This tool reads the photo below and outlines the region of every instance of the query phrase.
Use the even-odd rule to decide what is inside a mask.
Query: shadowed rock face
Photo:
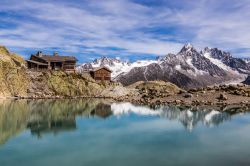
[[[124,75],[119,76],[119,78],[117,78],[123,85],[127,86],[139,81],[147,81],[162,80],[167,82],[171,82],[179,86],[181,85],[181,87],[189,87],[189,85],[199,85],[199,83],[186,76],[186,75],[176,70],[174,70],[170,67],[167,65],[163,66],[163,67],[160,65],[155,63],[145,67],[139,68],[135,68],[133,69],[128,73]]]
[[[250,85],[250,76],[248,76],[245,81],[243,81],[244,84],[249,85]]]

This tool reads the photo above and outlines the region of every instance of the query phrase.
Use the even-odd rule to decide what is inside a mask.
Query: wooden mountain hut
[[[52,55],[45,55],[40,51],[35,55],[31,55],[30,59],[28,61],[27,59],[28,68],[31,69],[40,70],[44,69],[55,70],[62,70],[70,72],[75,72],[76,68],[76,64],[77,60],[74,56],[59,56],[56,52]]]
[[[103,67],[96,68],[90,71],[90,75],[93,76],[91,77],[97,81],[111,81],[111,75],[112,71],[108,68],[103,66]]]

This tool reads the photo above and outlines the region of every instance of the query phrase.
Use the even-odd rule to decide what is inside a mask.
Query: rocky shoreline
[[[193,89],[187,90],[177,89],[169,91],[162,89],[155,88],[150,87],[146,87],[147,83],[144,82],[144,86],[142,87],[138,86],[134,87],[124,87],[122,88],[128,91],[123,95],[118,96],[106,95],[77,96],[64,96],[36,97],[32,96],[28,97],[8,97],[3,99],[27,99],[31,100],[46,99],[91,99],[104,99],[108,100],[112,102],[128,102],[139,105],[147,105],[153,108],[160,106],[169,105],[173,105],[186,108],[187,107],[199,106],[211,108],[217,108],[221,111],[232,112],[250,112],[250,86],[242,84],[234,85],[228,85],[212,86],[204,88]],[[111,88],[112,93],[118,93]],[[162,88],[165,85],[160,84]],[[107,92],[103,93],[106,94]]]
[[[152,89],[146,89],[142,90],[138,96],[127,96],[116,99],[116,101],[124,102],[125,101],[137,104],[143,104],[155,106],[156,105],[168,105],[170,104],[188,106],[195,106],[199,105],[210,106],[217,106],[221,107],[232,106],[239,106],[243,107],[245,106],[250,107],[250,86],[242,84],[238,84],[236,85],[228,85],[212,86],[204,88],[192,89],[185,91],[180,89],[179,93],[173,94],[163,93],[151,88]]]

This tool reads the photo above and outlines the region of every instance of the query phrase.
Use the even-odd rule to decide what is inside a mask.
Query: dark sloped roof
[[[94,72],[99,70],[102,69],[106,69],[107,71],[111,72],[113,71],[108,68],[109,67],[102,66],[101,67],[95,68],[91,71],[95,71]]]
[[[35,63],[39,65],[43,65],[47,66],[49,64],[39,62],[32,60],[27,60],[27,62]]]
[[[36,55],[33,56],[37,56],[35,57],[42,59],[46,61],[77,61],[77,59],[73,56],[55,56],[47,55],[43,55],[40,57]]]

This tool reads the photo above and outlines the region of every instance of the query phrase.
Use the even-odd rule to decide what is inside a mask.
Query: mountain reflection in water
[[[76,117],[105,119],[111,117],[109,116],[120,117],[129,114],[134,114],[138,116],[155,116],[169,120],[180,121],[187,130],[192,130],[199,122],[206,126],[211,126],[218,125],[230,119],[232,115],[225,112],[220,112],[213,109],[206,109],[197,107],[191,108],[183,108],[171,106],[166,106],[153,109],[146,106],[137,106],[130,103],[110,103],[104,100],[99,100],[74,99],[70,100],[19,100],[9,101],[11,100],[0,101],[0,144],[4,144],[10,138],[27,129],[31,131],[31,133],[39,138],[43,136],[43,134],[50,133],[56,134],[62,132],[76,130],[77,126]]]

